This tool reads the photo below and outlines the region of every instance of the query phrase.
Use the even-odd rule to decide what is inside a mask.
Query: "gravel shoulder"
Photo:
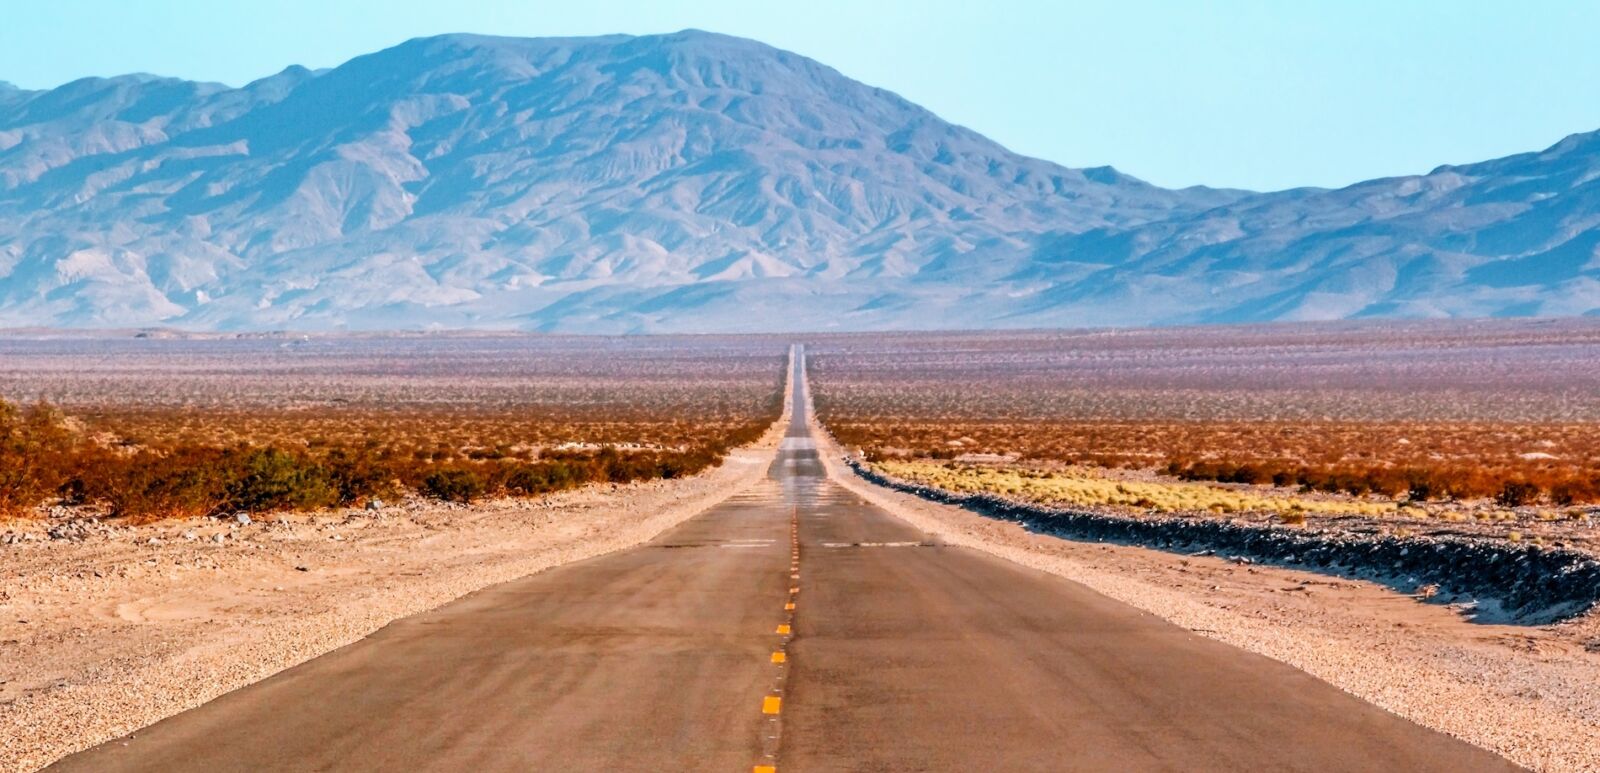
[[[843,465],[843,452],[822,428],[816,427],[830,475],[851,492],[951,544],[974,548],[1075,582],[1208,637],[1282,661],[1389,711],[1495,752],[1531,769],[1545,771],[1600,771],[1600,645],[1600,616],[1594,614],[1546,627],[1476,624],[1448,605],[1424,603],[1376,584],[1297,570],[1237,563],[1218,556],[1189,556],[1136,547],[1065,540],[870,484]]]
[[[764,479],[790,417],[789,406],[759,442],[732,452],[721,466],[687,479],[592,487],[537,499],[500,500],[464,507],[415,500],[375,511],[353,510],[265,517],[245,526],[206,519],[91,532],[81,541],[47,539],[0,546],[0,771],[34,771],[68,754],[124,735],[369,635],[392,621],[428,610],[479,589],[551,568],[640,544]]]

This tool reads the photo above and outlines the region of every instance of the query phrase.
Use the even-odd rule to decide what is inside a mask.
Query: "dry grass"
[[[1146,512],[1293,513],[1302,524],[1306,515],[1378,517],[1388,515],[1425,516],[1425,511],[1417,507],[1398,508],[1392,503],[1334,498],[1318,498],[1268,491],[1243,490],[1215,485],[1149,480],[1133,480],[1109,476],[1095,468],[1080,467],[1052,470],[925,461],[881,461],[876,466],[884,472],[902,479],[964,493],[995,493],[1060,506],[1127,508]]]

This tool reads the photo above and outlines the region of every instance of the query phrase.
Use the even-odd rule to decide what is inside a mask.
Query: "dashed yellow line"
[[[791,509],[791,580],[799,581],[800,547],[798,533],[798,507]],[[778,624],[775,629],[776,634],[784,636],[792,635],[792,623],[796,606],[795,600],[800,589],[797,583],[789,588],[789,597],[786,601],[784,608],[788,622]],[[782,699],[776,695],[767,695],[762,702],[762,713],[775,720],[781,711]],[[785,664],[787,660],[787,652],[781,647],[770,654],[771,664]],[[753,765],[752,773],[776,773],[776,765]],[[769,747],[769,753],[765,755],[769,759],[773,758],[776,750]],[[784,670],[779,670],[778,684],[782,685]],[[769,735],[769,740],[777,738]]]

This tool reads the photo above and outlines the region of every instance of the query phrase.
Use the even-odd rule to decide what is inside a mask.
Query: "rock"
[[[233,515],[233,519],[237,524],[246,526],[251,524],[252,520],[249,514],[245,512],[238,512]]]
[[[381,510],[384,506],[382,499],[373,499],[366,502],[365,509],[369,511],[374,511]]]
[[[221,533],[213,535],[212,540],[215,543],[220,544],[224,543],[226,539],[226,535]]]
[[[46,533],[50,539],[55,540],[82,541],[88,534],[88,529],[82,521],[69,521],[50,526]]]
[[[197,538],[197,534],[191,530],[187,530],[182,533],[182,538],[188,541],[193,541]]]

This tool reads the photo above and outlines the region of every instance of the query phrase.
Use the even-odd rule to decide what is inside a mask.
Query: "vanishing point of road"
[[[754,771],[1480,771],[1516,769],[1501,758],[1389,714],[1283,664],[1204,638],[1062,579],[963,548],[946,546],[830,482],[810,436],[803,353],[795,358],[793,421],[764,481],[637,548],[569,565],[474,593],[430,612],[393,622],[365,639],[55,765],[61,771]]]

